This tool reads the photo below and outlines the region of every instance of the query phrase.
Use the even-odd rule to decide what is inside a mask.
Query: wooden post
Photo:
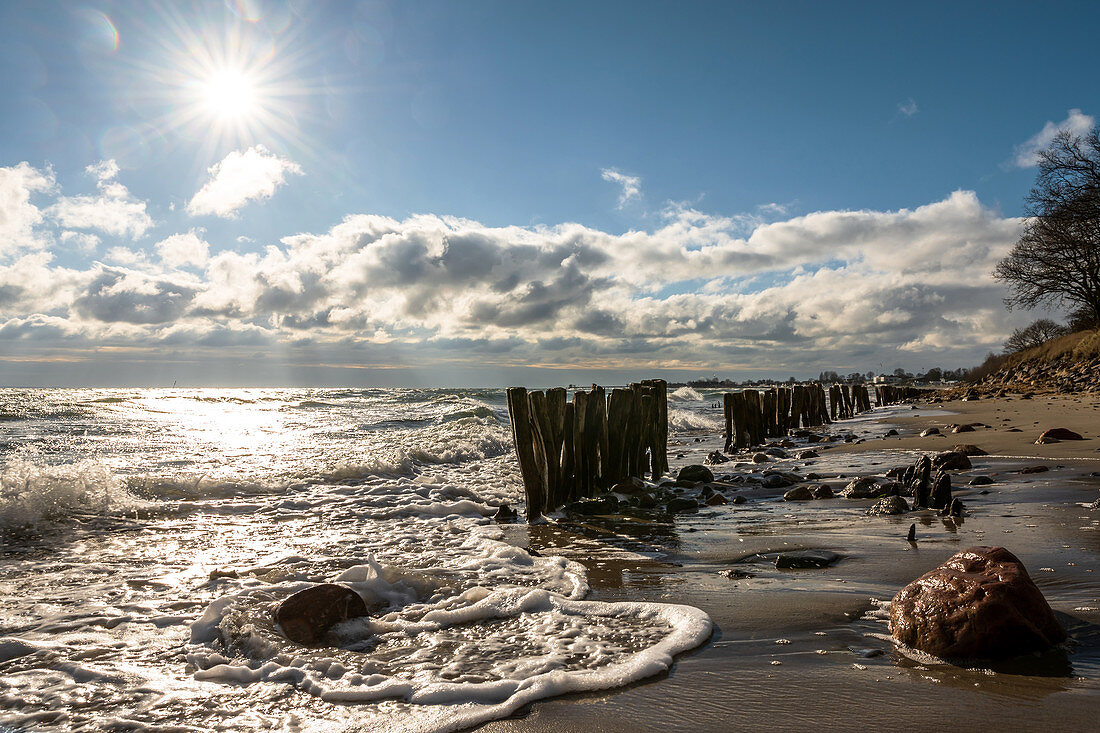
[[[532,443],[531,425],[527,390],[521,386],[507,389],[507,403],[518,460],[527,498],[527,517],[529,522],[540,517],[545,507],[545,497],[542,492],[542,485],[539,479]]]
[[[723,393],[723,407],[725,427],[725,442],[723,451],[729,453],[734,446],[735,438],[733,431],[733,399],[734,397],[732,393]]]

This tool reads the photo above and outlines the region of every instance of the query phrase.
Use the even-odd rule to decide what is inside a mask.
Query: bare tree
[[[1040,345],[1053,338],[1064,335],[1070,331],[1064,326],[1060,325],[1049,319],[1039,319],[1023,329],[1016,329],[1004,344],[1005,352],[1013,353]]]
[[[1100,323],[1100,137],[1096,127],[1083,137],[1062,130],[1047,149],[1039,153],[1039,170],[1035,184],[1026,199],[1026,210],[1030,217],[1019,240],[1008,256],[997,265],[993,275],[1008,284],[1011,294],[1004,302],[1010,309],[1014,307],[1060,306],[1085,312],[1085,319]]]

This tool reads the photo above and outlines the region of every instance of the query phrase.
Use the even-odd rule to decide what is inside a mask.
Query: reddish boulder
[[[1003,658],[1045,649],[1064,640],[1066,634],[1042,594],[1030,578],[1021,562],[1005,548],[978,546],[957,553],[941,565],[906,586],[894,598],[891,605],[891,631],[896,640],[912,648],[943,658]]]
[[[1043,432],[1036,441],[1036,444],[1054,443],[1066,440],[1084,440],[1083,436],[1073,431],[1063,428],[1052,428]]]
[[[369,610],[361,596],[346,586],[334,584],[320,584],[295,593],[282,601],[273,609],[273,618],[288,639],[303,645],[315,644],[321,640],[332,626],[354,618],[366,616]]]

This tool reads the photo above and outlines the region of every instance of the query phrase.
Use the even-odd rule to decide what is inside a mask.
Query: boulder
[[[910,508],[905,499],[899,496],[888,496],[881,499],[866,512],[870,515],[897,515],[909,512]]]
[[[713,506],[726,504],[729,502],[723,494],[716,492],[705,498],[705,504],[708,506]]]
[[[1055,441],[1072,440],[1084,440],[1083,436],[1073,431],[1063,428],[1053,428],[1045,431],[1039,436],[1039,440],[1048,439],[1054,439]]]
[[[979,546],[964,550],[903,588],[893,599],[890,612],[892,636],[902,644],[938,657],[950,659],[1005,658],[1040,651],[1065,640],[1066,633],[1018,558],[1004,548]]]
[[[940,471],[957,470],[965,470],[970,469],[972,465],[968,457],[963,453],[955,451],[950,451],[937,454],[932,458],[932,467]]]
[[[814,458],[818,458],[819,456],[818,452],[812,449],[807,449],[797,453],[797,459],[804,460]]]
[[[810,500],[814,498],[812,490],[806,486],[798,486],[789,490],[782,496],[785,501],[799,501]]]
[[[494,516],[495,521],[503,523],[506,522],[514,522],[517,518],[517,514],[516,510],[511,508],[507,503],[503,503],[498,509]]]
[[[932,427],[924,430],[920,433],[920,437],[927,437],[933,435],[939,435],[940,431],[938,428]]]
[[[747,501],[745,497],[741,495],[736,495],[730,499],[731,503],[736,504],[743,504]]]
[[[970,432],[974,432],[975,428],[970,425],[965,424],[963,425],[955,425],[951,432],[954,434]]]
[[[883,437],[885,438],[889,437],[898,436],[899,434],[897,430],[895,429],[890,429],[885,433]]]
[[[839,560],[842,556],[837,553],[825,550],[801,550],[797,551],[783,552],[778,555],[774,566],[779,569],[796,569],[825,568]]]
[[[673,514],[696,509],[700,506],[695,499],[680,497],[670,499],[666,506],[666,510],[668,514]]]
[[[873,477],[865,477],[851,481],[840,493],[841,496],[851,499],[857,499],[872,498],[876,493],[879,487]]]
[[[829,499],[833,498],[833,490],[827,485],[821,484],[812,488],[812,494],[814,499]]]
[[[321,640],[332,626],[354,618],[367,616],[368,610],[361,596],[347,586],[325,583],[295,593],[282,601],[273,609],[272,616],[286,637],[296,643],[306,645],[315,644]]]
[[[781,448],[777,447],[772,447],[765,450],[764,453],[769,456],[777,458],[784,459],[789,458],[789,454]]]
[[[1026,467],[1017,472],[1020,474],[1034,474],[1046,472],[1049,470],[1049,467],[1044,465],[1035,465],[1037,466]]]
[[[605,497],[578,501],[565,505],[564,510],[568,513],[589,516],[614,513],[618,511],[618,500],[613,496],[607,496]]]
[[[971,444],[960,444],[953,447],[952,452],[962,453],[967,456],[982,456],[989,454],[987,452],[975,445]]]
[[[993,479],[991,477],[983,475],[979,475],[974,477],[969,483],[970,486],[979,486],[988,485],[994,483]]]
[[[765,453],[761,452],[757,452],[752,455],[752,463],[765,463],[771,461],[771,458]]]
[[[778,473],[770,473],[765,475],[762,485],[766,488],[785,488],[793,485],[797,482],[791,477]]]
[[[707,483],[714,481],[714,476],[711,470],[705,466],[697,464],[682,466],[677,475],[677,481],[687,481]]]
[[[731,459],[720,451],[711,451],[704,460],[704,464],[711,465],[715,465],[729,462]]]

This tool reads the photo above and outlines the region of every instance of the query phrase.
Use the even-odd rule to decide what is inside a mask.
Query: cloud
[[[1082,136],[1088,133],[1096,124],[1095,117],[1083,114],[1081,110],[1076,108],[1068,111],[1066,119],[1058,123],[1049,120],[1041,130],[1015,149],[1014,162],[1017,167],[1026,168],[1037,166],[1039,160],[1038,153],[1048,147],[1058,133],[1066,131],[1078,136]]]
[[[194,215],[214,215],[225,218],[232,218],[237,211],[251,201],[258,201],[270,198],[278,187],[285,184],[288,175],[300,175],[304,172],[296,163],[271,153],[261,144],[242,151],[233,151],[209,169],[210,178],[188,203],[187,210]]]
[[[897,112],[906,117],[911,117],[916,114],[919,110],[918,106],[912,97],[911,97],[906,100],[897,104]]]
[[[203,230],[192,230],[185,233],[178,233],[170,236],[155,245],[156,250],[162,262],[170,267],[180,267],[190,265],[201,267],[205,265],[209,258],[209,244],[199,236]]]
[[[72,245],[82,252],[89,253],[94,252],[101,242],[101,238],[92,233],[78,232],[69,230],[65,230],[60,235],[60,239],[62,243]]]
[[[21,261],[19,271],[0,269],[0,322],[34,323],[34,315],[64,320],[71,337],[130,349],[168,344],[205,349],[238,337],[274,350],[303,349],[331,364],[355,362],[369,346],[371,360],[386,358],[485,368],[487,364],[589,364],[716,370],[735,368],[799,374],[824,368],[875,368],[891,354],[908,366],[923,358],[947,367],[975,363],[1027,315],[1005,313],[1002,288],[989,274],[1018,238],[1022,222],[983,206],[974,192],[961,191],[912,209],[819,211],[775,221],[742,215],[722,216],[683,206],[669,206],[650,230],[614,234],[578,224],[494,227],[455,217],[417,215],[399,219],[370,214],[351,215],[325,232],[295,234],[257,252],[210,252],[200,230],[174,235],[155,246],[160,259],[148,261],[142,251],[107,252],[116,264],[65,271],[44,258]]]
[[[621,186],[622,189],[618,201],[617,208],[621,209],[632,200],[640,198],[641,192],[641,178],[624,174],[613,168],[607,168],[600,170],[603,180],[615,183]]]
[[[146,209],[146,203],[133,198],[127,188],[116,180],[120,167],[112,160],[105,160],[87,167],[85,172],[95,178],[99,194],[95,196],[85,195],[62,197],[50,208],[49,213],[62,226],[72,229],[91,229],[118,236],[128,236],[136,240],[143,236],[154,224]]]
[[[17,165],[9,167],[0,167],[0,258],[22,249],[39,248],[44,243],[34,235],[34,229],[43,219],[43,212],[30,201],[35,193],[49,192],[56,186],[52,169],[39,170],[22,161]]]

